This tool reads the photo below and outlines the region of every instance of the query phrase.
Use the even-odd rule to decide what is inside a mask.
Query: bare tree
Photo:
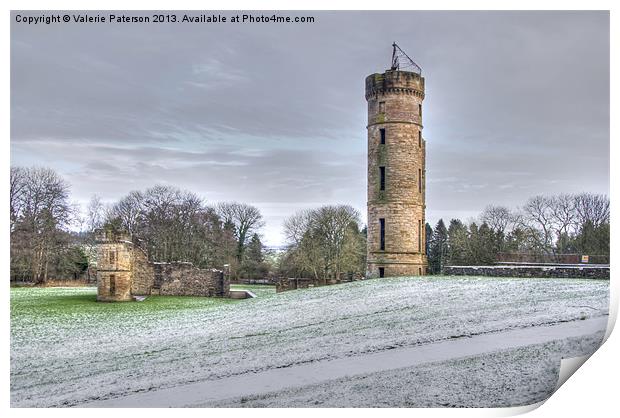
[[[509,208],[502,206],[496,206],[490,205],[486,207],[481,215],[481,221],[489,226],[489,228],[496,232],[507,233],[513,229],[518,221],[518,215],[512,212]]]
[[[259,209],[254,206],[247,204],[235,202],[224,202],[217,205],[216,211],[225,224],[230,224],[234,226],[234,231],[237,242],[237,258],[240,264],[243,260],[243,255],[247,242],[251,236],[264,226],[264,222]]]
[[[109,209],[106,214],[106,219],[107,223],[118,223],[117,227],[124,230],[133,235],[138,230],[143,208],[143,194],[137,191],[132,191]]]
[[[168,186],[157,185],[144,191],[133,191],[112,206],[106,217],[106,223],[109,227],[126,230],[135,238],[141,241],[152,260],[164,262],[179,261],[189,261],[202,268],[214,267],[222,268],[223,264],[230,264],[228,247],[235,247],[236,243],[232,238],[229,230],[224,229],[218,216],[213,209],[205,205],[201,198],[192,192]]]
[[[98,195],[93,195],[90,200],[87,207],[86,214],[86,229],[90,232],[102,227],[105,220],[105,207]]]
[[[27,184],[25,180],[28,171],[21,167],[11,167],[10,172],[10,230],[13,231],[15,225],[20,216],[21,216],[24,205],[24,195]]]
[[[323,255],[323,272],[326,279],[331,269],[337,279],[340,275],[342,260],[342,254],[345,243],[345,237],[352,224],[358,225],[360,221],[360,217],[359,212],[349,205],[341,205],[335,206],[332,205],[319,208],[312,212],[311,221],[311,227],[322,241]]]
[[[554,231],[557,239],[556,246],[559,252],[562,253],[566,251],[568,241],[571,235],[575,230],[576,219],[575,200],[574,196],[567,194],[560,194],[549,199],[551,214],[551,227]]]
[[[12,271],[19,263],[22,276],[28,276],[38,282],[45,282],[48,278],[51,264],[57,257],[60,248],[64,243],[67,228],[71,222],[75,214],[72,207],[69,203],[69,185],[53,170],[46,168],[14,168],[11,172],[11,211],[12,221],[11,248],[12,252],[11,263]]]
[[[339,278],[342,271],[363,271],[365,249],[362,234],[359,230],[360,216],[357,210],[347,205],[339,205],[335,206],[325,206],[312,210],[301,211],[288,218],[284,223],[285,234],[290,245],[287,258],[295,271],[302,272],[311,272],[316,279]]]
[[[296,274],[301,274],[304,272],[311,272],[315,279],[320,279],[320,250],[318,241],[311,238],[311,225],[312,211],[308,210],[301,210],[287,218],[284,222],[284,232],[289,248],[286,259]]]
[[[523,228],[530,231],[532,237],[539,237],[538,244],[539,248],[546,253],[552,253],[554,238],[552,223],[553,214],[552,207],[552,201],[550,198],[540,195],[528,199],[522,209],[523,219]]]
[[[299,245],[308,229],[309,229],[311,211],[307,210],[301,210],[285,219],[283,224],[285,237],[288,242],[293,245]]]
[[[586,193],[582,193],[574,196],[577,222],[579,229],[589,221],[594,226],[594,228],[610,222],[610,205],[609,198],[605,195]]]

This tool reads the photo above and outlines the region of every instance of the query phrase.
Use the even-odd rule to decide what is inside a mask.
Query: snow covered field
[[[359,407],[503,407],[527,405],[547,399],[555,389],[561,358],[581,356],[592,352],[600,343],[603,333],[583,338],[573,338],[475,356],[460,357],[450,361],[438,362],[419,366],[358,375],[290,389],[227,399],[194,405],[204,407],[296,407],[302,405],[309,407],[340,407],[344,405]]]
[[[255,299],[233,301],[201,298],[152,297],[141,303],[97,304],[93,288],[11,289],[11,406],[78,406],[93,401],[125,397],[132,394],[266,371],[452,340],[466,341],[473,336],[602,317],[608,314],[609,282],[596,280],[524,279],[460,277],[456,278],[408,278],[373,280],[277,294],[265,290]],[[228,406],[442,406],[490,406],[532,403],[544,398],[554,388],[560,358],[586,354],[596,349],[604,332],[603,326],[585,337],[571,338],[475,356],[396,370],[385,370],[368,374],[351,372],[352,376],[251,397],[222,399],[207,405]]]

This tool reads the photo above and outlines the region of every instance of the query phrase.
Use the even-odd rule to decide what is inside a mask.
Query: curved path
[[[513,329],[500,332],[483,334],[410,347],[389,350],[357,356],[335,359],[235,376],[135,394],[127,396],[81,404],[80,407],[186,407],[199,406],[212,402],[236,397],[256,395],[296,387],[311,385],[343,377],[403,368],[473,356],[569,338],[586,336],[602,332],[607,327],[608,315],[585,320],[565,322],[557,324]]]

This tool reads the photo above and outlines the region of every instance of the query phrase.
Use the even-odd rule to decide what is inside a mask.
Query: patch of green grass
[[[150,296],[141,302],[122,302],[114,303],[96,302],[96,287],[66,288],[11,287],[11,316],[13,321],[19,318],[30,316],[40,319],[61,316],[71,316],[78,315],[82,317],[105,315],[112,316],[163,314],[164,312],[202,310],[220,307],[224,305],[244,303],[244,300],[237,300],[222,298],[218,298],[183,296]],[[275,295],[275,286],[263,285],[232,285],[230,289],[243,289],[251,291],[260,298]]]
[[[210,308],[240,302],[236,300],[217,298],[180,296],[150,296],[142,302],[133,302],[105,303],[96,301],[96,288],[11,288],[11,313],[12,319],[35,314],[39,318],[48,316],[67,315],[78,315],[82,316],[99,315],[110,315],[143,314],[171,311],[189,310]]]

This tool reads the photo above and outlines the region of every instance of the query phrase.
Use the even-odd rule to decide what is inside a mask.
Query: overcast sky
[[[281,221],[299,209],[330,203],[346,203],[358,208],[366,220],[366,127],[365,76],[389,68],[393,40],[421,66],[426,80],[424,135],[427,141],[427,221],[433,225],[439,218],[474,217],[489,203],[517,207],[531,195],[587,191],[609,194],[609,18],[607,12],[333,12],[279,13],[315,16],[313,24],[70,24],[30,25],[15,23],[13,11],[11,30],[11,164],[53,167],[71,183],[73,199],[85,205],[94,193],[110,203],[132,190],[140,190],[156,184],[168,184],[195,191],[209,204],[230,199],[259,206],[267,223],[262,234],[267,245],[282,244]]]

